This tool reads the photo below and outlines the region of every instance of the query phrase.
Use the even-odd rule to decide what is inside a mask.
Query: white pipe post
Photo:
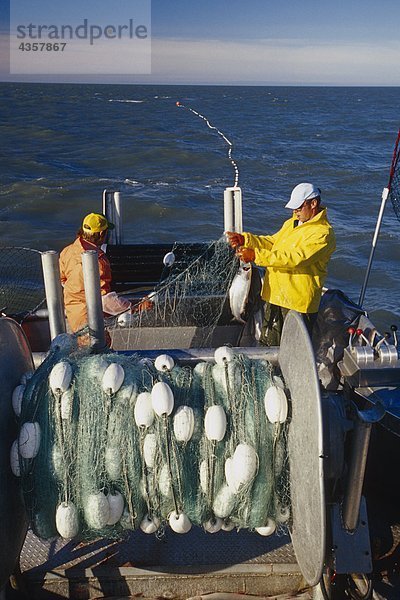
[[[103,190],[103,213],[109,221],[115,225],[115,229],[109,230],[108,237],[108,243],[112,244],[121,245],[123,241],[122,207],[121,202],[121,195],[119,191],[115,191]]]
[[[224,232],[230,231],[234,231],[234,211],[233,196],[231,192],[231,188],[226,188],[224,191]]]
[[[243,230],[242,217],[242,195],[241,188],[237,187],[229,187],[224,190],[224,231],[235,231],[241,234]]]
[[[242,189],[238,187],[233,190],[234,200],[234,209],[235,231],[242,234],[243,228],[242,205]]]
[[[378,217],[374,234],[373,238],[372,245],[367,268],[362,288],[359,299],[359,305],[362,306],[363,304],[366,290],[370,273],[378,238],[383,216],[387,199],[389,195],[389,188],[384,188],[382,192],[382,200]]]
[[[42,266],[49,319],[50,336],[52,341],[58,335],[66,332],[66,325],[64,309],[63,294],[60,276],[58,253],[55,251],[46,251],[41,254]]]
[[[106,349],[106,342],[103,311],[102,306],[100,283],[100,277],[98,259],[98,253],[94,250],[89,250],[82,253],[82,263],[87,313],[88,319],[89,333],[91,340],[91,347],[99,351]]]

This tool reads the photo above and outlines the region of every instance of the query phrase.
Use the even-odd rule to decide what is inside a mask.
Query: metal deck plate
[[[48,571],[56,569],[91,568],[100,564],[114,567],[133,566],[144,568],[161,567],[167,570],[171,567],[202,566],[209,565],[210,572],[218,565],[231,565],[241,563],[254,563],[258,564],[271,563],[279,564],[284,563],[296,564],[296,560],[288,536],[272,536],[265,538],[256,533],[243,530],[239,532],[222,532],[212,535],[197,527],[183,536],[168,530],[164,539],[158,541],[154,535],[147,535],[139,531],[131,532],[125,540],[117,542],[103,538],[90,542],[83,543],[76,540],[68,542],[59,538],[45,541],[38,538],[29,530],[21,555],[20,561],[21,571]]]
[[[333,504],[331,508],[332,540],[334,566],[336,573],[370,573],[372,570],[371,551],[369,535],[367,512],[365,498],[362,498],[360,508],[359,523],[355,532],[350,532],[344,529],[342,521],[341,508],[339,504]]]
[[[157,540],[154,535],[146,535],[140,531],[131,532],[127,539],[119,542],[103,539],[82,543],[75,540],[67,542],[57,538],[46,542],[37,538],[29,531],[21,556],[21,567],[31,595],[39,599],[51,597],[64,598],[82,598],[142,595],[147,598],[158,598],[163,597],[181,599],[213,592],[247,593],[256,595],[277,594],[287,592],[295,593],[303,581],[288,536],[273,536],[265,538],[248,531],[219,532],[213,536],[199,527],[193,527],[189,533],[183,536],[168,530],[165,539]]]
[[[325,556],[326,538],[326,526],[323,457],[323,438],[322,415],[320,389],[311,342],[303,320],[300,314],[290,311],[285,319],[279,355],[279,364],[291,395],[291,419],[288,438],[290,473],[290,486],[293,520],[292,542],[299,566],[309,586],[316,585],[321,578]]]

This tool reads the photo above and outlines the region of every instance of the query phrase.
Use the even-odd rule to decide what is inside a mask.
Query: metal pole
[[[41,254],[42,266],[49,319],[50,335],[52,341],[58,335],[66,332],[66,324],[64,310],[63,294],[60,276],[58,253],[55,251],[46,251]]]
[[[369,444],[372,426],[372,422],[365,422],[358,419],[355,424],[354,437],[352,445],[350,463],[348,473],[344,500],[342,510],[342,516],[345,529],[351,532],[357,528],[366,464]]]
[[[92,342],[92,347],[97,350],[102,350],[106,348],[106,342],[102,304],[100,286],[100,278],[98,260],[98,253],[94,250],[89,250],[82,253],[82,263],[86,301],[88,318],[89,332]]]
[[[359,305],[362,306],[364,299],[367,286],[372,264],[376,246],[385,207],[386,203],[389,193],[389,188],[384,188],[382,194],[382,200],[378,217],[377,221],[370,254],[367,269],[359,299]]]
[[[243,232],[242,204],[242,190],[238,187],[233,191],[234,197],[234,208],[235,230],[236,232],[241,233]]]
[[[229,187],[224,190],[224,231],[235,231],[241,234],[243,230],[242,219],[242,192],[240,187]]]
[[[233,199],[232,188],[226,188],[224,191],[224,231],[234,231],[234,208]]]
[[[167,352],[177,363],[193,366],[200,361],[214,362],[215,358],[215,348],[189,348],[187,349],[168,349]],[[235,354],[241,354],[253,360],[266,360],[275,366],[279,366],[278,360],[279,352],[279,347],[274,346],[270,347],[239,347],[235,348]],[[160,353],[160,350],[130,350],[126,351],[119,351],[117,354],[130,355],[139,353],[141,357],[148,358],[154,361]]]
[[[115,226],[115,229],[109,231],[108,236],[108,242],[111,244],[121,245],[123,241],[122,211],[121,206],[121,195],[119,191],[113,191],[103,190],[103,213],[106,217],[108,221],[112,222]]]

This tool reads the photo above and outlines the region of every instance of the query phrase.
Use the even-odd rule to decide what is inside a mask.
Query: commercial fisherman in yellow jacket
[[[323,286],[327,273],[327,266],[331,255],[336,248],[334,231],[327,218],[327,210],[321,204],[321,190],[311,183],[301,183],[294,188],[286,207],[293,210],[293,216],[286,221],[278,232],[272,235],[259,236],[249,233],[227,232],[228,241],[243,262],[253,262],[257,265],[266,269],[265,277],[261,294],[266,303],[264,319],[260,342],[266,346],[279,345],[283,322],[289,310],[293,309],[303,314],[310,334],[317,315]]]

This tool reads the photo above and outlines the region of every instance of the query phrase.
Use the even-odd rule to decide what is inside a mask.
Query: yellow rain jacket
[[[323,285],[327,274],[327,265],[330,257],[336,247],[334,231],[327,219],[327,212],[324,207],[315,217],[299,225],[294,215],[284,223],[281,229],[273,235],[257,236],[250,233],[244,233],[244,246],[254,249],[255,253],[255,264],[267,268],[261,294],[264,300],[276,305],[303,313],[317,313]]]

